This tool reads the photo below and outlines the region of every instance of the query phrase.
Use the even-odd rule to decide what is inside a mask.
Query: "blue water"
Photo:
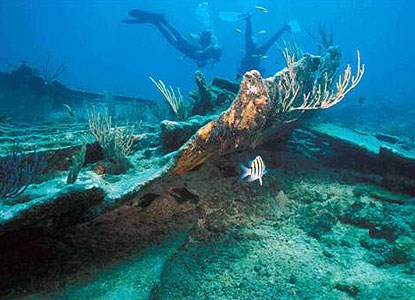
[[[185,1],[107,1],[89,0],[85,1],[53,0],[6,0],[0,2],[0,68],[8,69],[6,62],[17,64],[24,60],[34,66],[41,66],[48,55],[56,61],[63,61],[69,67],[59,79],[70,87],[99,92],[107,92],[151,98],[160,96],[147,77],[152,76],[182,89],[185,93],[194,88],[193,74],[197,68],[192,60],[186,59],[166,42],[156,28],[150,25],[134,25],[121,23],[130,9],[137,8],[163,13],[174,26],[185,35],[201,32],[207,25],[195,14],[200,1],[191,0]],[[254,32],[265,30],[265,34],[258,37],[258,42],[263,41],[284,24],[293,19],[297,19],[303,31],[294,35],[296,42],[304,52],[316,53],[318,46],[306,33],[307,28],[315,28],[318,23],[325,23],[333,29],[335,41],[343,50],[344,62],[355,64],[355,51],[359,49],[367,69],[364,79],[357,90],[368,97],[373,96],[389,102],[412,101],[414,93],[413,76],[415,69],[412,56],[415,51],[415,21],[413,17],[415,10],[415,2],[410,0],[404,1],[353,0],[347,1],[253,1],[249,0],[229,1],[211,0],[208,4],[211,27],[223,49],[223,55],[219,63],[202,69],[207,78],[218,76],[234,79],[238,64],[243,55],[241,51],[244,47],[244,22],[227,23],[217,17],[220,11],[252,12]],[[277,47],[272,47],[263,63],[267,71],[264,75],[271,75],[282,67],[283,61]],[[269,12],[265,14],[253,7],[257,5],[266,7]],[[242,34],[236,32],[235,28],[242,28]],[[285,34],[284,39],[290,40],[291,36]]]

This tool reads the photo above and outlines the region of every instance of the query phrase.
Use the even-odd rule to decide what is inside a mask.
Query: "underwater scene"
[[[146,0],[2,0],[0,10],[0,299],[170,300],[379,299],[415,300],[415,39],[415,0],[350,0],[328,1],[306,0]]]

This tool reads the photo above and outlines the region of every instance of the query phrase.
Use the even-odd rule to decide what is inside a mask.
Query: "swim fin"
[[[302,31],[300,26],[297,20],[292,20],[287,24],[290,26],[292,34],[293,33],[298,33]]]
[[[134,19],[126,19],[122,21],[125,23],[132,23],[136,24],[147,23],[158,23],[165,20],[163,14],[153,13],[146,11],[138,9],[134,9],[129,11],[129,15]]]

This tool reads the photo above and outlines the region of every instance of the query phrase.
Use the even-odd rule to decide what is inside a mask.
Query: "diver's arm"
[[[265,55],[266,53],[269,49],[285,32],[289,32],[290,30],[290,26],[287,24],[286,24],[266,42],[258,49],[260,54]]]

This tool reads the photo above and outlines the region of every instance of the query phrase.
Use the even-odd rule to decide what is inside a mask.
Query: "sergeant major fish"
[[[262,158],[258,154],[252,162],[251,161],[248,167],[247,167],[241,164],[240,166],[242,170],[241,178],[249,177],[247,179],[248,182],[252,182],[256,180],[259,180],[260,185],[262,186],[262,178],[266,173],[266,167],[264,162]]]

